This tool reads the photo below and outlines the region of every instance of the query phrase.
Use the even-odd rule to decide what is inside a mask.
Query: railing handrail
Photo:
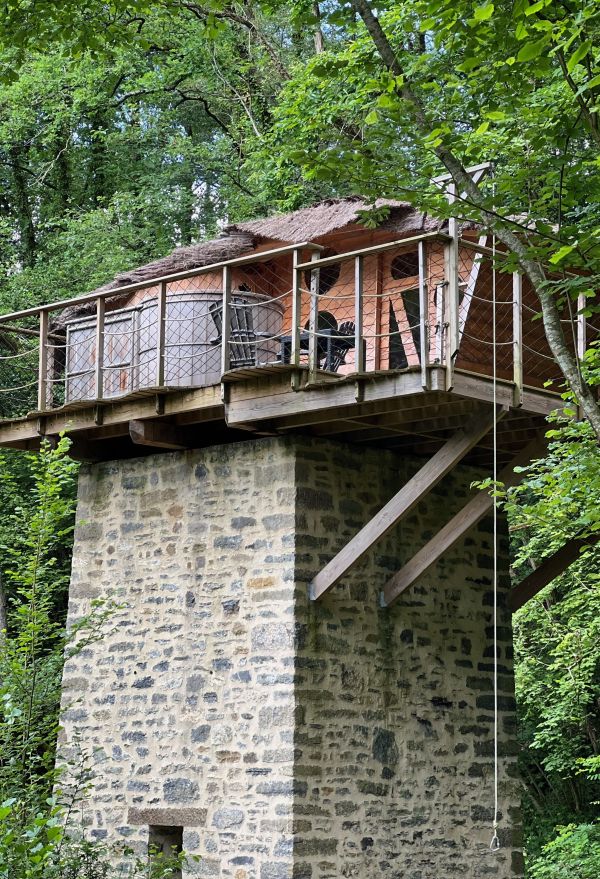
[[[104,299],[129,293],[142,289],[155,287],[163,283],[169,283],[227,267],[234,267],[264,261],[272,257],[283,255],[300,249],[310,249],[321,252],[325,247],[310,241],[304,241],[261,252],[255,252],[238,257],[162,276],[158,276],[130,284],[69,299],[41,305],[0,316],[0,324],[40,314],[40,313],[66,309],[73,306],[96,302],[100,298]]]
[[[437,231],[433,231],[415,236],[399,239],[381,244],[333,255],[329,257],[325,257],[315,262],[299,263],[296,267],[298,271],[320,269],[342,262],[354,259],[359,256],[367,256],[398,248],[400,246],[415,244],[423,241],[436,239],[448,243],[451,239],[450,235]]]

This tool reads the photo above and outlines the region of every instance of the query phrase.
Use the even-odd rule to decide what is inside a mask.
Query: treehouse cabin
[[[515,483],[514,467],[543,452],[544,417],[560,404],[561,379],[544,337],[534,293],[480,229],[437,221],[400,202],[385,202],[387,216],[375,229],[364,225],[361,198],[332,200],[290,214],[228,226],[216,240],[182,248],[87,295],[0,317],[0,446],[30,450],[66,431],[81,467],[69,608],[71,624],[92,611],[97,600],[116,599],[110,630],[65,661],[60,759],[77,768],[83,750],[91,764],[92,786],[77,815],[84,832],[109,842],[125,842],[141,855],[151,846],[200,855],[182,874],[231,879],[329,879],[347,877],[472,879],[522,876],[512,668],[511,611],[542,586],[546,573],[509,591],[508,542],[503,523],[491,520],[492,498],[471,485],[492,473],[494,447],[502,481]],[[565,337],[579,354],[598,333],[581,314],[565,316]],[[498,818],[499,852],[489,851],[493,818]]]
[[[204,444],[239,430],[260,435],[297,429],[427,454],[477,402],[492,400],[492,374],[495,368],[497,402],[511,410],[502,423],[502,453],[505,458],[557,403],[562,381],[546,342],[535,296],[519,275],[502,272],[502,253],[492,254],[492,239],[472,228],[452,229],[400,202],[386,202],[388,217],[374,230],[361,225],[360,212],[367,206],[358,198],[331,201],[284,216],[229,226],[219,239],[177,250],[168,257],[121,275],[94,293],[0,318],[0,329],[6,344],[0,391],[0,445],[36,449],[41,439],[66,430],[74,442],[74,453],[91,460],[141,454],[143,449]],[[565,315],[565,335],[581,351],[598,332],[582,318]]]

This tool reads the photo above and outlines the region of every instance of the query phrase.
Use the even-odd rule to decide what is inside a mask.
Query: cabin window
[[[150,861],[159,863],[164,860],[175,857],[183,852],[183,826],[176,826],[149,825],[149,837],[148,844]],[[177,869],[169,874],[174,879],[182,879],[182,874],[181,869]]]
[[[413,288],[402,291],[402,299],[410,330],[416,350],[419,352],[420,348],[420,311],[419,292],[418,288]]]
[[[389,308],[389,325],[390,337],[389,360],[389,369],[403,369],[407,367],[408,363],[402,339],[399,330],[399,326],[394,309],[390,301]]]
[[[327,293],[338,281],[340,274],[340,262],[326,266],[319,271],[319,277],[318,294],[321,296]],[[321,258],[325,258],[337,255],[337,251],[328,248],[321,252]],[[310,289],[311,273],[308,269],[305,273],[305,283],[307,288]]]
[[[400,280],[415,277],[419,275],[419,260],[418,251],[412,251],[399,254],[393,258],[391,265],[391,275],[394,280]]]

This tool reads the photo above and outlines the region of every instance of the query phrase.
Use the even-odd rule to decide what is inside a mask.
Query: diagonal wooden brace
[[[487,405],[478,408],[477,412],[442,447],[346,545],[315,577],[310,585],[310,596],[312,600],[317,600],[336,584],[357,561],[361,558],[405,516],[419,503],[422,499],[490,430],[495,420],[503,416],[507,410],[499,407],[495,413],[491,406]]]
[[[587,538],[570,540],[554,553],[542,561],[543,562],[507,594],[507,606],[513,613],[520,608],[553,580],[564,572],[580,555],[583,549],[597,544],[600,539],[600,535],[592,535]]]
[[[492,509],[494,499],[487,491],[479,491],[444,527],[395,574],[388,581],[383,589],[382,600],[383,606],[389,606],[421,576],[433,566],[445,552],[466,535],[468,531]],[[523,475],[514,472],[514,468],[527,465],[533,458],[544,453],[546,446],[544,435],[540,434],[518,453],[510,463],[499,472],[498,479],[507,486],[517,485]]]

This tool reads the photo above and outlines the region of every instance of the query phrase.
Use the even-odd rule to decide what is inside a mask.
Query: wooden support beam
[[[190,447],[186,431],[173,425],[156,420],[131,420],[129,424],[129,436],[134,444],[139,445],[178,450]]]
[[[104,371],[105,337],[105,297],[99,296],[96,300],[95,350],[94,379],[94,398],[99,401],[103,399],[104,393]]]
[[[459,344],[462,339],[477,284],[478,277],[483,258],[480,254],[475,252],[464,294],[459,306]],[[487,241],[487,234],[479,237],[478,242],[480,246],[485,246]]]
[[[318,339],[317,335],[319,328],[318,320],[319,314],[319,302],[320,272],[319,267],[315,266],[310,272],[309,321],[308,355],[309,367],[309,374],[314,375],[317,371],[319,365],[318,360]],[[315,264],[319,260],[320,252],[313,252],[311,255],[311,264]]]
[[[221,352],[221,375],[225,374],[230,368],[231,353],[230,349],[231,317],[232,279],[230,266],[224,265],[222,272],[222,303]]]
[[[438,483],[491,428],[498,413],[489,407],[479,410],[466,424],[464,428],[456,432],[444,445],[345,546],[325,567],[313,580],[310,586],[310,598],[316,601],[341,579],[353,565],[369,551],[372,546],[386,534],[419,503],[422,498]],[[500,410],[500,415],[504,414],[504,410]]]
[[[51,407],[51,385],[49,384],[48,363],[49,312],[45,310],[40,310],[39,339],[38,381],[38,410],[43,411]]]
[[[429,361],[429,306],[427,280],[427,256],[425,243],[421,240],[418,244],[419,299],[419,312],[420,346],[419,354],[421,370],[421,383],[424,390],[429,390],[429,373],[428,369]]]
[[[68,453],[69,457],[77,461],[87,463],[95,463],[105,459],[103,452],[103,443],[92,442],[79,438],[73,441]]]
[[[165,351],[166,329],[167,303],[167,284],[163,281],[159,286],[159,291],[157,301],[157,309],[156,314],[157,326],[156,349],[156,379],[155,383],[158,388],[164,386],[165,368]]]
[[[553,554],[542,561],[539,566],[508,593],[507,600],[507,606],[513,613],[520,608],[553,580],[564,572],[580,555],[582,550],[586,547],[596,545],[600,539],[600,535],[595,535],[585,539],[574,539],[569,541]]]
[[[390,605],[421,576],[431,568],[441,557],[446,552],[467,534],[492,508],[493,500],[487,491],[478,491],[476,495],[420,550],[385,584],[382,596],[382,603],[385,607]],[[544,436],[540,433],[498,474],[498,479],[507,486],[517,485],[523,475],[514,472],[514,468],[525,466],[535,457],[544,453],[546,446]]]

